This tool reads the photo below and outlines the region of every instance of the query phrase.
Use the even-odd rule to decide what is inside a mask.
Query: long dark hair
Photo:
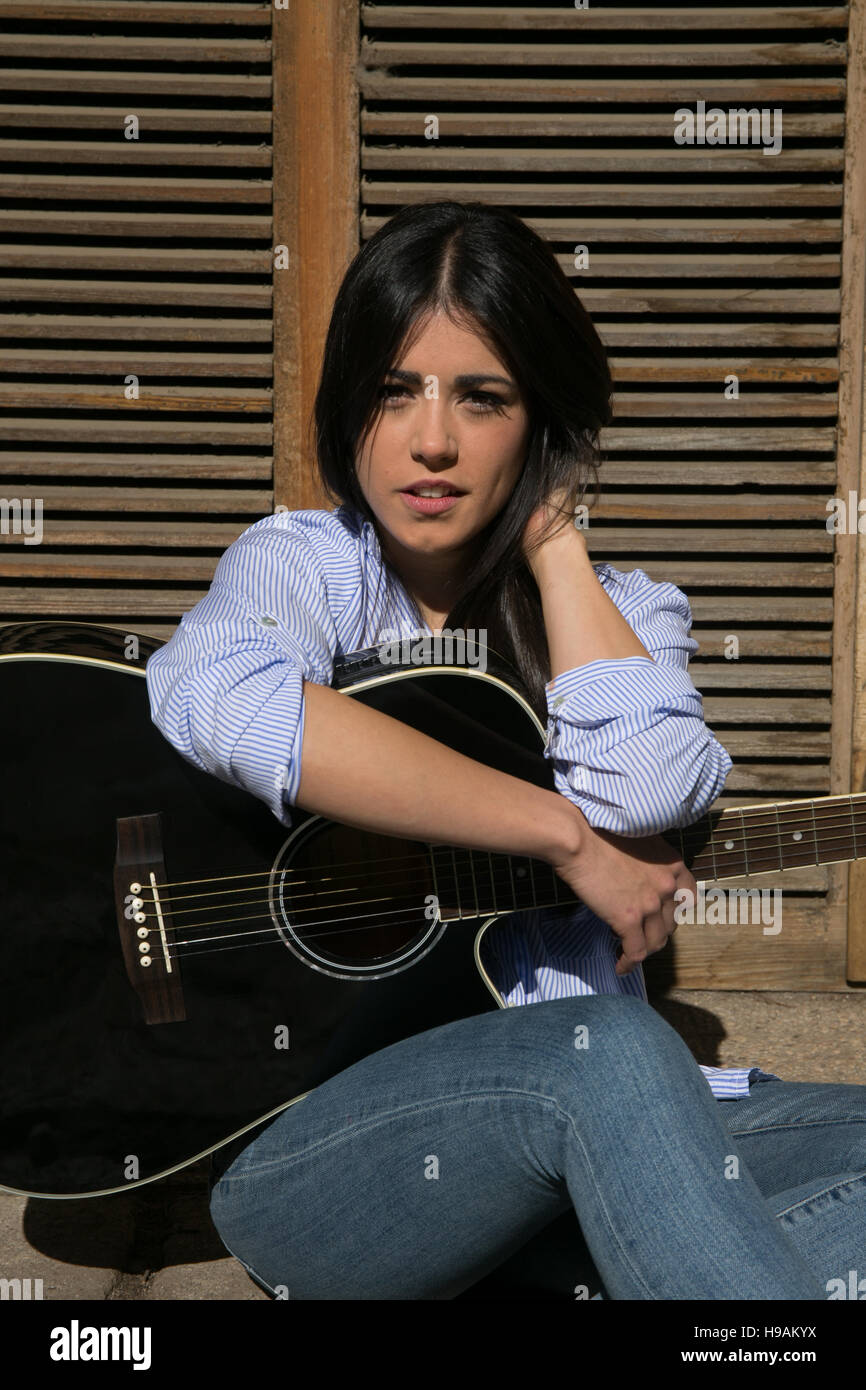
[[[542,722],[546,717],[545,683],[551,676],[539,591],[521,549],[523,531],[533,511],[558,488],[568,489],[570,513],[596,480],[600,459],[597,433],[611,419],[611,383],[606,354],[590,318],[548,245],[515,214],[480,203],[444,201],[404,207],[365,244],[346,272],[333,306],[315,405],[316,450],[320,477],[328,497],[354,509],[380,530],[359,486],[355,470],[357,454],[380,415],[383,378],[399,361],[430,314],[442,309],[455,322],[485,335],[517,381],[528,410],[530,425],[525,465],[508,501],[479,538],[477,553],[447,617],[447,628],[487,629],[489,645],[515,667]]]

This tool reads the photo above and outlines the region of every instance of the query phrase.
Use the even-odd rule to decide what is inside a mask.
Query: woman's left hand
[[[537,565],[542,562],[542,553],[546,558],[554,545],[557,550],[585,545],[582,533],[574,524],[574,510],[569,505],[569,489],[560,489],[533,512],[524,530],[522,541],[523,553],[530,568],[535,574]]]

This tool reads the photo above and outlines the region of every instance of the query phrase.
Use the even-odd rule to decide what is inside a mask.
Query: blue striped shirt
[[[170,640],[149,659],[146,672],[152,719],[169,742],[194,765],[263,799],[280,822],[289,827],[300,781],[304,720],[303,680],[330,686],[336,658],[393,637],[432,633],[402,584],[387,586],[376,529],[350,508],[280,512],[253,525],[221,556],[208,594],[184,617]],[[700,820],[722,789],[732,761],[704,724],[701,698],[687,673],[688,660],[695,651],[688,600],[673,584],[652,582],[642,569],[623,573],[606,564],[594,567],[600,583],[652,656],[593,661],[556,677],[547,687],[548,724],[546,750],[558,791],[578,806],[592,826],[628,836],[647,836]],[[641,967],[624,976],[615,975],[617,936],[594,913],[580,906],[522,912],[504,919],[485,938],[485,961],[504,1004],[511,1006],[574,995],[623,993],[648,998]],[[715,1068],[701,1067],[717,1098],[746,1095],[759,1067]]]

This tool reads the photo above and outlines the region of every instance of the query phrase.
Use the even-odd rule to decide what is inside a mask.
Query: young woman
[[[647,1004],[640,963],[675,931],[675,893],[695,881],[659,832],[699,820],[722,789],[731,760],[706,728],[686,663],[693,650],[688,602],[674,586],[591,562],[573,514],[594,473],[598,431],[610,418],[608,364],[597,334],[550,250],[518,217],[482,205],[447,202],[401,210],[362,250],[347,271],[332,313],[316,407],[318,466],[337,510],[283,512],[254,524],[221,558],[211,589],[147,666],[153,720],[193,763],[251,790],[288,826],[293,805],[372,831],[547,860],[584,906],[514,915],[493,934],[495,979],[506,1007],[419,1034],[353,1064],[283,1112],[232,1158],[212,1190],[212,1217],[225,1244],[263,1287],[294,1299],[454,1299],[556,1231],[562,1289],[599,1288],[611,1299],[825,1299],[828,1281],[866,1264],[866,1087],[785,1083],[754,1069],[699,1069],[682,1040]],[[385,633],[447,630],[476,630],[518,670],[548,730],[556,792],[491,769],[330,688],[336,656],[380,643]]]

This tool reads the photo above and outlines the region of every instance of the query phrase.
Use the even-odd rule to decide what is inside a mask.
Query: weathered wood
[[[780,529],[755,526],[748,528],[723,528],[711,525],[673,527],[662,525],[625,527],[591,522],[585,533],[590,549],[601,549],[610,554],[626,551],[642,555],[650,552],[663,553],[726,553],[742,555],[744,566],[749,566],[751,554],[833,554],[834,538],[821,523],[802,529]]]
[[[831,655],[832,639],[831,633],[813,629],[785,629],[739,630],[734,634],[717,631],[692,628],[691,636],[699,643],[699,656],[704,657],[725,658],[729,637],[735,634],[738,644],[737,650],[739,659],[750,659],[766,657],[819,657],[829,661]]]
[[[272,393],[269,388],[184,386],[150,386],[145,382],[139,382],[137,399],[127,400],[125,396],[126,387],[122,376],[116,385],[70,385],[50,383],[0,383],[0,406],[29,409],[36,408],[143,410],[152,411],[196,411],[270,413],[272,405]],[[130,357],[126,373],[135,372],[138,364]]]
[[[866,190],[863,148],[866,137],[866,8],[861,1],[851,6],[850,35],[851,66],[846,114],[845,235],[843,246],[843,305],[840,326],[840,407],[838,452],[838,486],[841,496],[853,488],[861,498],[866,496],[866,374],[863,367],[866,342]],[[839,535],[834,625],[839,637],[834,654],[835,697],[831,767],[832,785],[840,792],[866,790],[866,570],[859,536]],[[866,863],[852,864],[836,895],[841,902],[847,892],[847,978],[857,982],[866,981]]]
[[[731,689],[759,689],[767,691],[790,690],[801,691],[823,691],[831,689],[831,671],[828,664],[806,663],[791,665],[752,662],[747,660],[727,661],[708,661],[698,657],[690,663],[690,673],[695,686],[701,691]]]
[[[141,376],[249,377],[270,379],[273,360],[269,354],[253,353],[248,354],[217,352],[210,353],[148,352],[135,350],[135,369]],[[27,349],[16,348],[15,359],[18,369],[32,374],[109,375],[122,380],[130,368],[130,350],[118,351]]]
[[[56,515],[67,512],[103,513],[108,512],[123,514],[143,512],[230,515],[234,513],[251,513],[260,518],[273,511],[271,489],[251,490],[224,489],[214,486],[199,488],[173,488],[169,491],[140,485],[133,487],[98,486],[92,487],[60,487],[40,484],[39,493],[46,514]]]
[[[517,78],[497,75],[494,68],[482,79],[465,77],[409,76],[367,67],[359,72],[361,96],[366,101],[420,101],[435,111],[442,103],[456,101],[550,104],[559,102],[579,104],[604,103],[691,103],[705,99],[707,104],[758,105],[807,102],[825,103],[844,100],[846,88],[844,76],[778,77],[767,71],[747,78],[732,78],[710,71],[696,77],[687,73],[665,78],[642,77],[629,79],[619,76],[592,79],[582,76]],[[574,68],[580,73],[579,59]]]
[[[217,553],[199,556],[181,551],[157,555],[138,554],[129,550],[105,554],[92,552],[87,554],[50,553],[44,546],[14,549],[4,543],[0,548],[0,578],[10,578],[22,585],[44,579],[59,580],[72,585],[80,576],[84,581],[109,580],[121,585],[135,580],[170,581],[177,583],[199,582],[209,586],[219,557]],[[105,602],[109,601],[110,591],[105,592]]]
[[[270,41],[262,39],[239,39],[144,37],[128,33],[113,35],[60,35],[44,31],[40,33],[7,32],[3,39],[4,57],[31,60],[37,53],[41,60],[55,59],[72,67],[78,61],[115,63],[119,68],[134,62],[187,63],[267,64],[270,60]]]
[[[233,3],[223,0],[216,6],[210,3],[182,3],[178,0],[149,0],[145,8],[131,0],[0,0],[0,18],[23,19],[30,22],[37,21],[135,23],[207,25],[222,24],[266,28],[270,26],[271,6],[263,3]]]
[[[723,744],[734,759],[755,758],[772,758],[783,759],[807,757],[827,759],[830,747],[830,733],[813,729],[805,733],[792,730],[758,729],[726,729],[722,738]]]
[[[730,348],[732,328],[730,322],[712,323],[668,323],[647,321],[626,323],[600,322],[597,326],[600,337],[608,349],[630,347],[701,347]],[[836,348],[838,340],[838,323],[821,324],[804,321],[784,323],[758,323],[749,321],[736,323],[736,342],[740,350],[761,347]]]
[[[119,92],[129,96],[144,95],[158,97],[214,97],[228,100],[240,97],[267,101],[271,94],[271,74],[241,74],[182,72],[143,72],[131,70],[124,62],[112,71],[87,70],[76,67],[40,68],[0,68],[0,90],[7,94],[17,91],[59,91],[67,95],[91,92]]]
[[[360,62],[363,67],[392,69],[397,66],[452,67],[481,65],[488,69],[498,66],[590,68],[594,66],[613,67],[759,67],[764,70],[776,66],[842,66],[846,59],[846,43],[827,39],[823,43],[795,42],[728,44],[664,42],[658,45],[626,42],[574,44],[566,40],[550,43],[423,42],[374,40],[364,37],[361,42]],[[471,101],[473,87],[484,79],[467,80],[464,96]],[[70,56],[98,56],[94,54],[74,53]],[[148,50],[142,50],[141,57],[150,56]],[[23,47],[12,52],[27,52]],[[218,42],[214,50],[221,52]],[[54,56],[50,48],[46,56]]]
[[[823,899],[801,902],[786,896],[783,900],[782,931],[776,936],[764,936],[762,925],[736,925],[681,924],[676,934],[670,956],[653,960],[653,977],[660,983],[670,980],[685,989],[778,990],[844,991],[844,917],[841,908],[826,905]]]
[[[726,429],[697,426],[679,429],[660,426],[649,429],[608,427],[600,432],[601,447],[610,451],[628,450],[654,452],[681,449],[696,451],[714,450],[737,451],[754,450],[811,452],[832,451],[835,446],[835,430],[830,428],[800,427],[739,427],[732,425]]]
[[[69,235],[103,237],[130,237],[137,238],[179,236],[193,238],[236,240],[268,240],[271,233],[271,218],[266,216],[203,213],[199,215],[179,212],[170,214],[77,212],[71,211],[63,213],[64,229]],[[40,210],[18,210],[0,207],[0,231],[12,234],[24,234],[42,237],[57,233],[55,216]]]
[[[100,315],[0,314],[0,337],[31,337],[44,339],[109,340],[142,341],[271,343],[271,318],[223,320],[208,318],[154,316]]]
[[[41,476],[165,478],[265,481],[270,483],[272,476],[272,459],[267,455],[210,455],[206,453],[194,454],[156,454],[138,453],[130,449],[117,454],[106,452],[93,453],[14,450],[0,451],[0,476]]]
[[[90,443],[121,443],[148,447],[158,443],[173,445],[189,443],[205,447],[222,444],[238,447],[272,447],[272,427],[270,423],[193,420],[164,421],[133,416],[128,419],[83,419],[79,417],[63,419],[7,417],[2,424],[6,441],[60,442],[67,441],[78,444],[84,438]]]
[[[828,725],[831,718],[831,701],[825,698],[767,697],[757,700],[748,697],[710,695],[703,697],[703,710],[706,721],[715,730],[717,726],[729,724],[766,725]],[[721,732],[719,736],[723,742],[725,736]]]
[[[689,359],[654,357],[609,357],[609,364],[615,386],[633,382],[724,382],[726,376],[734,369],[741,383],[756,383],[835,384],[838,380],[838,359],[834,357],[812,358],[797,357],[777,358],[737,358],[732,368],[732,357]]]
[[[687,494],[678,491],[670,494],[659,491],[620,492],[606,489],[589,512],[589,524],[621,520],[708,521],[744,521],[752,528],[759,527],[767,521],[788,520],[808,520],[825,526],[828,516],[825,498],[808,493],[783,492],[778,495],[769,495],[764,492],[718,492],[709,490],[709,483],[696,476],[693,481],[698,491]],[[666,480],[654,468],[656,488]]]
[[[207,583],[202,583],[198,588],[170,589],[124,588],[125,578],[116,568],[110,576],[117,581],[109,588],[88,588],[85,581],[81,586],[17,586],[13,584],[0,584],[0,614],[8,615],[5,620],[12,621],[34,617],[69,617],[76,614],[86,621],[94,621],[103,616],[122,616],[128,619],[128,630],[143,632],[150,630],[138,624],[137,614],[178,617],[193,607],[207,593]],[[0,551],[0,568],[4,554]]]
[[[781,417],[786,419],[828,417],[835,418],[838,409],[836,393],[775,393],[744,389],[736,399],[728,399],[724,393],[724,382],[720,381],[717,392],[682,392],[662,391],[652,394],[640,392],[616,392],[613,398],[614,418],[619,421],[628,418],[660,417],[668,420],[723,417],[729,420]]]
[[[726,793],[762,792],[770,788],[775,797],[795,793],[810,796],[829,795],[829,770],[825,764],[757,764],[735,763],[725,785]],[[725,736],[720,737],[724,745]]]
[[[590,265],[586,270],[574,268],[574,256],[557,255],[558,262],[568,275],[577,277],[575,287],[580,290],[584,282],[604,277],[622,280],[671,278],[679,281],[694,278],[726,278],[772,280],[779,278],[793,279],[838,278],[841,270],[841,258],[835,254],[819,253],[810,255],[778,253],[746,255],[733,252],[716,254],[649,254],[637,262],[633,255],[599,252],[591,253]]]
[[[322,495],[312,464],[315,456],[312,413],[326,331],[335,294],[347,267],[358,248],[357,43],[357,6],[354,0],[333,0],[323,7],[318,0],[295,0],[290,10],[274,10],[274,68],[277,99],[274,111],[274,242],[289,249],[290,269],[274,271],[275,439],[274,493],[278,503],[292,507],[322,506]]]
[[[829,496],[836,478],[834,459],[830,458],[819,460],[767,460],[763,459],[743,460],[725,458],[709,461],[696,461],[679,459],[640,461],[612,458],[604,462],[601,474],[603,488],[610,484],[654,487],[663,484],[674,486],[734,487],[758,483],[769,486],[827,485]]]
[[[624,138],[630,135],[644,139],[662,136],[669,140],[674,127],[673,113],[649,112],[625,113],[614,110],[580,112],[551,110],[539,112],[504,112],[448,110],[437,113],[439,137],[490,138],[519,136],[523,138]],[[382,137],[417,136],[423,129],[424,114],[402,110],[379,111],[363,109],[360,116],[361,137]],[[844,116],[840,112],[815,110],[804,113],[784,113],[785,137],[844,138]]]
[[[143,271],[162,273],[177,272],[211,275],[216,273],[268,275],[271,269],[272,256],[266,251],[244,249],[159,247],[55,246],[8,243],[0,247],[0,266],[13,269],[46,268],[55,272],[72,270]]]
[[[183,305],[228,308],[232,307],[268,310],[271,304],[272,289],[270,285],[243,284],[158,282],[132,279],[125,281],[63,279],[59,280],[11,278],[3,281],[3,290],[6,298],[11,301],[78,303],[109,303],[178,306]]]
[[[640,554],[640,567],[656,582],[671,582],[680,587],[692,598],[691,589],[695,587],[741,588],[745,589],[774,587],[807,591],[815,589],[830,590],[833,579],[833,568],[829,558],[823,562],[802,561],[792,562],[761,562],[749,556],[740,561],[712,559],[683,561],[673,550],[660,559],[650,552]],[[595,564],[611,558],[616,568],[625,569],[623,553],[617,549],[610,556],[600,528],[594,535],[591,529],[587,534],[588,546]],[[813,599],[809,592],[802,594],[801,607],[807,602],[812,616]],[[735,612],[739,607],[740,600],[738,596],[733,604]]]
[[[424,172],[431,170],[453,171],[559,173],[646,173],[672,177],[678,174],[703,174],[712,177],[722,173],[767,173],[763,147],[725,147],[696,153],[675,145],[665,150],[564,150],[545,147],[503,146],[491,149],[478,145],[467,148],[441,147],[432,142],[426,145],[401,145],[394,147],[362,146],[361,166],[366,172],[405,170]],[[806,150],[784,146],[773,159],[777,167],[789,175],[796,173],[835,173],[843,168],[843,153],[832,149]],[[423,116],[418,116],[418,136],[423,135]],[[675,127],[671,119],[671,141]]]
[[[175,107],[143,107],[139,104],[136,111],[142,130],[177,131],[185,133],[271,134],[272,120],[270,111],[259,111],[234,108],[216,108],[200,110]],[[122,129],[128,110],[127,105],[101,106],[0,103],[0,124],[9,128],[36,127],[52,129]],[[830,126],[820,124],[827,119],[826,113],[815,113],[810,117],[786,119],[786,132],[791,130],[790,120],[803,120],[802,134],[834,133]]]
[[[756,218],[734,217],[725,220],[705,218],[606,218],[593,216],[585,218],[524,217],[526,223],[548,240],[589,245],[608,242],[629,243],[676,243],[716,244],[761,243],[765,244],[838,242],[841,238],[841,225],[838,217],[816,218]],[[363,238],[369,238],[389,219],[368,214],[361,218]],[[693,206],[700,205],[700,190],[691,185],[688,203]],[[367,195],[370,202],[377,202],[376,193],[369,189]],[[450,196],[446,189],[442,189],[438,197]],[[657,188],[652,186],[652,200],[654,205]],[[613,202],[613,197],[605,197],[604,203]],[[569,201],[579,202],[579,193]]]
[[[727,631],[742,632],[742,623],[792,623],[799,627],[803,620],[803,599],[801,595],[782,595],[771,593],[756,595],[739,593],[722,596],[707,595],[697,592],[688,596],[695,624],[712,623],[724,623]],[[810,623],[832,623],[833,604],[831,595],[822,596],[813,592],[808,596],[808,613]]]
[[[507,32],[513,30],[539,31],[552,30],[580,33],[606,29],[615,32],[638,30],[650,33],[711,29],[729,33],[745,30],[772,30],[802,28],[846,28],[849,7],[808,5],[797,8],[770,6],[703,8],[691,5],[682,8],[628,7],[615,6],[569,10],[563,6],[533,7],[522,5],[497,6],[457,5],[409,5],[378,3],[361,3],[361,24],[372,29],[412,28],[456,30],[465,29]]]
[[[112,517],[98,519],[70,520],[48,513],[44,517],[45,542],[53,546],[99,546],[171,548],[175,552],[213,548],[224,550],[241,534],[249,522],[186,521],[181,523],[150,520],[120,521]],[[20,537],[0,535],[0,550],[10,551],[21,546]]]
[[[192,144],[177,144],[153,141],[147,138],[146,125],[137,140],[125,139],[122,121],[117,127],[117,138],[112,141],[40,139],[28,140],[0,139],[0,158],[9,163],[47,163],[122,165],[133,162],[164,167],[193,165],[198,168],[219,167],[271,167],[272,153],[269,146],[260,144],[235,145],[220,143]]]
[[[842,199],[841,183],[767,183],[755,181],[734,184],[705,182],[684,186],[681,182],[659,183],[594,183],[582,180],[543,184],[521,179],[508,183],[485,180],[483,191],[485,200],[505,205],[545,205],[549,207],[621,207],[626,211],[643,207],[654,209],[661,207],[766,207],[769,200],[776,207],[840,207]],[[471,200],[478,196],[478,183],[442,178],[435,181],[413,180],[411,186],[413,201],[421,202],[449,198]],[[361,179],[361,192],[365,203],[401,205],[407,200],[407,185],[405,181]],[[583,224],[573,223],[564,232],[561,225],[556,240],[580,240]],[[364,240],[371,236],[384,219],[365,214],[362,224]],[[538,219],[524,217],[530,224]],[[763,223],[768,232],[771,224]],[[759,234],[753,240],[764,240]]]
[[[119,201],[176,201],[181,203],[208,202],[271,204],[272,188],[270,180],[264,178],[246,179],[214,179],[107,176],[103,177],[90,175],[72,180],[67,175],[19,174],[0,175],[0,195],[5,197]],[[173,214],[165,217],[164,225],[170,226],[174,219]]]

